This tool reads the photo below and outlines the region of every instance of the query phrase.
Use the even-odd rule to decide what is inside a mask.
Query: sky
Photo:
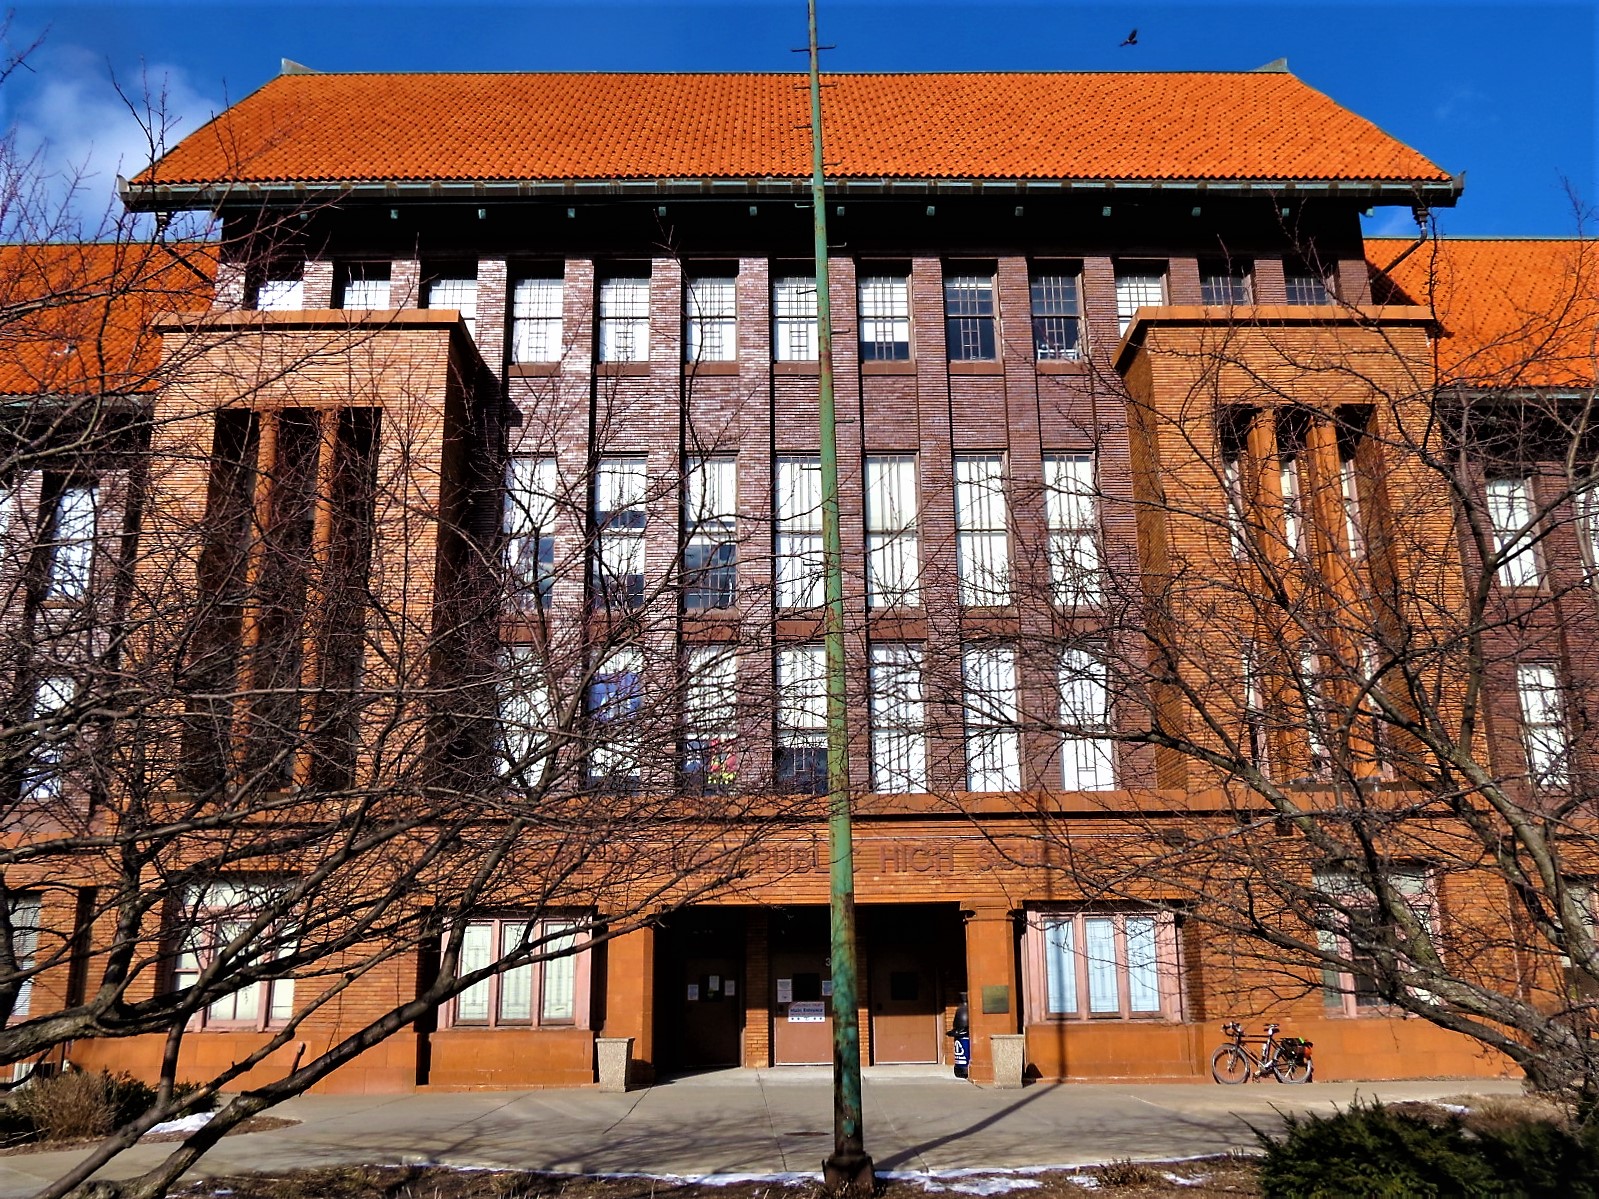
[[[1459,208],[1438,214],[1441,231],[1457,235],[1571,235],[1598,206],[1595,59],[1599,51],[1599,0],[1566,4],[1355,0],[1245,4],[1016,2],[914,3],[909,0],[819,0],[825,69],[856,71],[1251,69],[1284,57],[1293,73],[1449,170],[1467,174]],[[79,207],[96,211],[112,193],[116,173],[132,174],[149,159],[148,143],[118,89],[137,107],[148,94],[167,118],[169,143],[275,76],[284,57],[320,70],[796,70],[804,67],[805,0],[746,0],[738,4],[530,0],[448,4],[432,0],[279,0],[269,5],[192,0],[24,3],[15,8],[5,36],[12,54],[34,45],[23,65],[0,84],[0,127],[13,129],[23,153],[36,153],[53,186],[75,172],[83,175]],[[1408,233],[1415,228],[1408,208],[1380,208],[1367,222],[1368,233]],[[1136,45],[1120,45],[1136,27]]]

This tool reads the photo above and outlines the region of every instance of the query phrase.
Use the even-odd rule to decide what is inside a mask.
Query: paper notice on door
[[[821,993],[824,998],[830,998],[833,993],[833,984],[831,980],[823,980],[821,983]]]
[[[736,995],[736,981],[731,978],[726,978],[723,984],[723,992],[726,997],[733,997]]]
[[[794,1003],[790,1005],[787,1016],[788,1023],[814,1023],[825,1022],[827,1016],[825,1003],[820,1001]]]
[[[709,975],[707,986],[708,991],[714,993],[721,990],[721,977],[717,975]]]
[[[700,1000],[700,988],[698,984],[687,984],[687,1000],[692,1002]]]
[[[776,1002],[780,1004],[788,1004],[793,1002],[793,982],[791,978],[778,978],[776,982]]]

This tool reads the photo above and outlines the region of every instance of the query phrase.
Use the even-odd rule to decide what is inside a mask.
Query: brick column
[[[605,1002],[606,1021],[601,1037],[634,1037],[632,1076],[634,1081],[647,1082],[654,1080],[655,1062],[653,1039],[654,1023],[655,928],[646,926],[617,937],[608,944],[606,957]]]
[[[769,991],[770,959],[769,955],[770,937],[767,911],[761,907],[749,910],[746,922],[744,993],[743,1066],[764,1069],[772,1064],[770,995]]]
[[[1008,907],[987,900],[962,904],[970,914],[965,921],[968,1002],[971,1026],[971,1050],[970,1077],[974,1083],[992,1083],[994,1075],[990,1036],[1020,1031],[1020,998],[1017,977],[1014,924]],[[999,1006],[997,1002],[985,1005],[985,987],[990,1000],[1003,1000],[1006,1012],[984,1012],[985,1006]]]

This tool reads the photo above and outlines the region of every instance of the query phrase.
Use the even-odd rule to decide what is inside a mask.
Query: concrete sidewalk
[[[637,1172],[670,1174],[814,1172],[831,1148],[831,1076],[825,1067],[729,1071],[679,1078],[621,1095],[582,1090],[440,1093],[387,1096],[305,1096],[271,1113],[303,1121],[295,1127],[226,1138],[205,1158],[201,1172],[208,1175],[323,1165],[440,1163],[445,1165],[592,1173]],[[922,1068],[880,1068],[868,1072],[863,1086],[866,1138],[879,1170],[938,1171],[960,1168],[1068,1165],[1128,1158],[1176,1158],[1255,1146],[1248,1123],[1266,1128],[1281,1110],[1331,1110],[1358,1095],[1394,1101],[1462,1093],[1519,1093],[1519,1082],[1483,1081],[1214,1085],[1047,1085],[1009,1091],[980,1088]],[[80,1157],[79,1153],[43,1153],[0,1157],[0,1199],[29,1195]],[[107,1172],[127,1176],[158,1162],[173,1145],[142,1145],[124,1155]]]

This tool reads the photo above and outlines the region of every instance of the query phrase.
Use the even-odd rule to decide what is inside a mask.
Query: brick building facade
[[[461,969],[484,965],[535,926],[556,953],[471,987],[325,1078],[331,1089],[585,1084],[593,1079],[595,1037],[632,1037],[638,1072],[830,1061],[826,830],[812,804],[820,751],[815,300],[798,80],[782,76],[289,76],[243,100],[125,188],[131,207],[216,210],[225,227],[211,307],[153,320],[173,366],[154,400],[132,596],[201,596],[221,614],[206,627],[227,711],[186,709],[184,753],[273,775],[282,794],[339,794],[386,761],[398,727],[437,748],[437,680],[474,655],[499,665],[499,770],[470,776],[497,819],[499,787],[707,811],[728,794],[778,796],[727,878],[700,893],[666,862],[689,841],[641,820],[633,839],[663,865],[612,881],[592,858],[558,905],[508,892],[459,925]],[[1450,206],[1460,188],[1445,172],[1282,72],[1233,75],[840,76],[826,94],[835,343],[865,1061],[948,1064],[955,1005],[969,996],[975,1080],[993,1079],[989,1035],[1025,1033],[1029,1073],[1043,1079],[1204,1077],[1222,1019],[1280,1017],[1317,1042],[1322,1077],[1502,1073],[1509,1063],[1374,998],[1357,974],[1261,970],[1262,952],[1202,918],[1204,879],[1105,882],[1105,862],[1138,862],[1161,826],[1230,828],[1248,808],[1226,775],[1167,745],[1117,739],[1154,713],[1217,696],[1218,743],[1251,739],[1259,630],[1236,539],[1252,528],[1285,578],[1301,555],[1349,614],[1387,584],[1458,609],[1471,569],[1449,499],[1397,449],[1434,394],[1421,386],[1442,321],[1420,275],[1380,274],[1410,243],[1363,242],[1358,214],[1372,205]],[[262,1079],[424,988],[441,946],[424,939],[373,969],[253,1068]],[[208,1072],[266,1044],[292,1008],[269,979],[249,982],[250,1005],[194,1014],[181,1069]],[[1497,693],[1499,753],[1576,752],[1577,714],[1527,741],[1542,678],[1510,668]],[[1261,732],[1256,764],[1317,794],[1322,733],[1280,726]],[[1536,552],[1574,580],[1544,635],[1565,637],[1593,616],[1571,514]],[[161,1036],[77,1040],[71,1060],[156,1073]],[[1357,730],[1344,740],[1352,778],[1406,803],[1389,751]],[[206,952],[167,944],[139,984],[151,996],[204,970]],[[1469,921],[1476,884],[1432,880],[1429,903]],[[1193,651],[1158,681],[1139,631]],[[313,637],[283,633],[287,594],[321,621]],[[112,914],[42,916],[93,940]],[[1348,620],[1323,658],[1362,651]],[[925,114],[960,109],[968,141]],[[400,696],[383,712],[356,701],[362,693]]]

